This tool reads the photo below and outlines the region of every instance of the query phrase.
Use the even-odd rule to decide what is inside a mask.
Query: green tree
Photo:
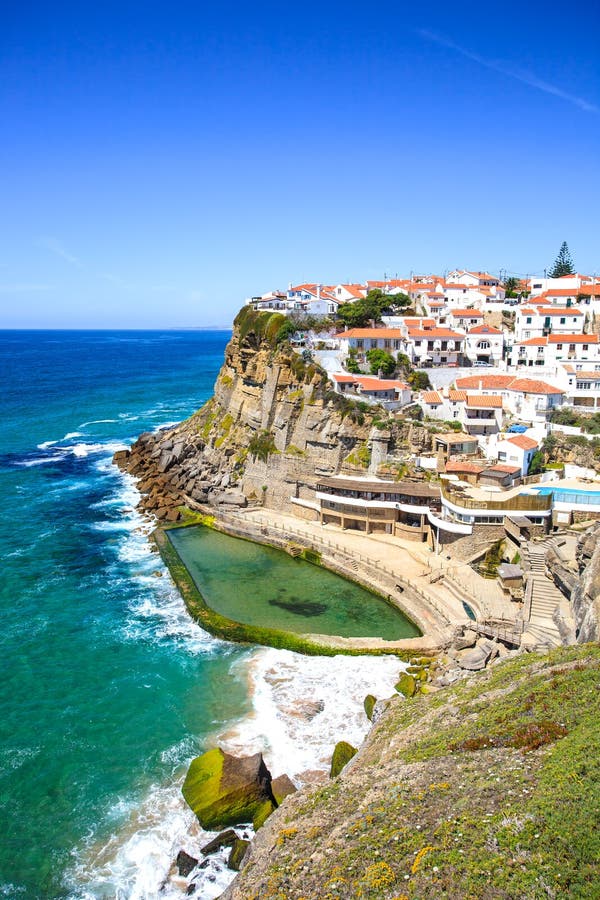
[[[538,474],[544,470],[545,464],[545,459],[543,451],[538,450],[533,454],[527,474],[532,475]]]
[[[512,298],[518,296],[519,283],[519,279],[513,276],[506,279],[504,285],[507,298]]]
[[[372,349],[366,352],[366,357],[370,365],[370,370],[372,374],[377,374],[381,370],[383,376],[387,377],[392,375],[396,368],[396,362],[393,356],[383,349]]]
[[[341,304],[338,308],[337,314],[339,320],[349,327],[364,327],[369,326],[371,322],[380,323],[382,315],[404,311],[410,305],[410,298],[404,294],[397,294],[389,295],[378,289],[373,289],[364,297],[352,302]]]
[[[575,273],[575,267],[566,241],[563,241],[558,255],[552,268],[548,273],[549,277],[556,278]]]
[[[425,371],[419,370],[414,370],[408,377],[408,381],[414,391],[431,389],[432,386],[428,375]]]

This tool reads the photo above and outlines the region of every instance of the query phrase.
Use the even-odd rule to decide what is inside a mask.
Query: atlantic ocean
[[[0,332],[0,557],[0,656],[3,674],[0,691],[0,896],[30,898],[150,898],[157,896],[180,846],[197,853],[204,837],[179,794],[188,760],[217,742],[239,753],[261,749],[277,774],[285,768],[301,785],[312,770],[322,770],[338,737],[359,741],[367,726],[360,703],[365,692],[390,693],[397,673],[397,660],[363,660],[359,673],[354,660],[305,658],[283,651],[240,647],[212,638],[192,622],[148,536],[153,524],[138,515],[135,482],[112,465],[113,452],[130,444],[142,432],[166,427],[192,414],[211,396],[230,331],[10,331]],[[195,895],[206,900],[217,896],[231,877],[218,857],[207,869]],[[322,712],[315,721],[301,713],[306,696],[318,698]]]

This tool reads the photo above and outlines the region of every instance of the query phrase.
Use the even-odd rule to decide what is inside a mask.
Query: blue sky
[[[0,200],[0,327],[165,327],[227,325],[246,296],[307,279],[334,282],[461,267],[529,273],[551,265],[563,240],[567,240],[579,271],[600,271],[597,212],[600,207],[600,55],[597,50],[600,15],[598,2],[470,4],[338,3],[126,2],[22,2],[4,10],[0,41]]]

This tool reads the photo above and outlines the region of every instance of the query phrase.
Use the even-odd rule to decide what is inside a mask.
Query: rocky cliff
[[[597,645],[557,649],[547,656],[523,655],[437,693],[408,700],[398,697],[388,702],[362,748],[337,778],[317,790],[301,791],[287,798],[257,834],[236,880],[223,896],[224,900],[286,900],[371,898],[379,900],[459,898],[491,898],[598,897],[600,836],[597,826],[600,777],[600,695],[597,689],[600,655]]]
[[[407,439],[409,427],[392,422],[379,407],[374,410],[333,393],[324,371],[304,359],[278,338],[285,317],[275,314],[256,313],[246,306],[238,315],[212,398],[186,422],[157,435],[143,434],[130,450],[115,455],[117,463],[140,479],[138,486],[143,496],[142,505],[161,519],[177,519],[176,507],[190,499],[201,504],[243,506],[251,502],[289,511],[291,497],[314,500],[314,486],[319,474],[360,471],[364,474],[394,446]],[[413,439],[428,444],[429,435],[413,434]]]

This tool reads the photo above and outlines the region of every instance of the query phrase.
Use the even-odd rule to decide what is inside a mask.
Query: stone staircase
[[[550,539],[538,542],[530,542],[524,550],[523,559],[528,579],[528,591],[530,599],[529,621],[525,623],[525,635],[530,635],[538,645],[550,647],[560,646],[562,642],[560,634],[553,618],[555,612],[560,604],[564,599],[563,595],[546,573],[545,556],[547,551],[552,545]]]

